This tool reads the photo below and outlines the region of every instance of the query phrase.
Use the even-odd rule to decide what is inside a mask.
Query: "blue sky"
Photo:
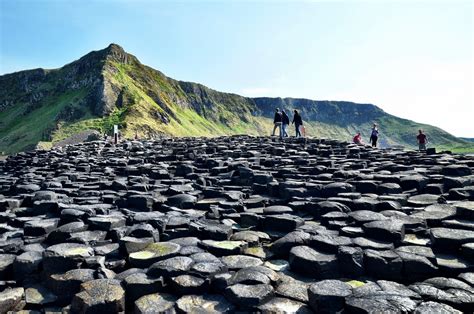
[[[474,61],[474,2],[470,1],[241,1],[158,1],[145,0],[125,1],[101,0],[0,0],[0,74],[38,67],[57,68],[76,59],[92,50],[102,49],[112,42],[119,44],[146,64],[155,68],[176,79],[199,82],[215,89],[250,96],[298,97],[374,103],[389,113],[420,122],[436,125],[458,136],[474,137]]]

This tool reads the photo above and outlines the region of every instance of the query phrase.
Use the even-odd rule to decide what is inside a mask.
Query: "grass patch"
[[[32,147],[41,141],[49,141],[49,134],[56,126],[56,118],[58,114],[64,107],[72,102],[74,98],[83,96],[84,90],[73,90],[65,93],[59,96],[49,96],[35,109],[29,111],[28,105],[24,104],[19,104],[9,108],[7,110],[0,112],[0,153],[9,154],[17,152]]]

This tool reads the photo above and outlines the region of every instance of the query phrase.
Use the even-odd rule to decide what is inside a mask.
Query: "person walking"
[[[277,107],[275,112],[274,119],[274,128],[272,134],[272,136],[275,136],[275,131],[278,127],[279,129],[280,136],[281,138],[282,130],[282,115]]]
[[[371,132],[370,140],[369,140],[372,146],[373,147],[377,147],[377,142],[379,133],[376,122],[375,124],[374,122]]]
[[[289,136],[287,132],[287,128],[290,123],[290,121],[289,117],[286,113],[285,110],[282,109],[281,114],[282,112],[282,137],[287,137]]]
[[[419,146],[419,150],[422,151],[426,151],[427,136],[422,132],[424,131],[420,129],[419,132],[418,136],[417,134],[417,139]]]
[[[304,126],[303,125],[302,119],[298,111],[296,110],[294,110],[294,117],[293,115],[292,125],[294,122],[295,128],[295,135],[296,137],[300,137],[302,136],[300,131],[300,127]]]

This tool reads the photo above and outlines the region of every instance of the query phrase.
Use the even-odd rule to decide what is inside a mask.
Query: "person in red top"
[[[359,132],[354,136],[353,141],[354,144],[362,145],[363,143],[362,144],[361,133]]]
[[[422,151],[426,150],[427,137],[426,136],[420,128],[419,133],[417,136],[417,138],[419,146],[419,150]]]

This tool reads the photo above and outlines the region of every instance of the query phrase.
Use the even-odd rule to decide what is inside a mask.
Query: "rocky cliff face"
[[[49,96],[61,95],[63,93],[77,90],[86,89],[87,93],[84,97],[90,106],[92,111],[98,115],[104,115],[108,114],[112,111],[116,104],[120,90],[105,78],[104,72],[115,72],[114,66],[110,66],[110,62],[119,62],[125,64],[132,62],[139,62],[136,58],[128,54],[118,45],[112,44],[104,50],[91,52],[78,60],[66,65],[59,69],[52,70],[38,69],[23,71],[5,75],[0,77],[0,110],[3,111],[14,105],[21,103],[25,104],[29,111],[33,110],[36,104],[41,104],[43,100]]]
[[[387,115],[383,110],[371,104],[357,104],[352,102],[338,101],[318,101],[306,99],[284,98],[254,98],[255,106],[260,110],[260,114],[270,116],[274,113],[275,108],[285,109],[287,113],[292,113],[294,109],[298,109],[304,118],[309,121],[316,121],[343,126],[352,123],[363,123],[376,121],[383,116]]]
[[[429,129],[440,144],[453,142],[467,144],[441,130],[391,116],[374,105],[335,101],[319,101],[289,98],[247,98],[234,94],[218,92],[200,84],[175,80],[154,69],[142,64],[136,57],[127,53],[119,45],[111,44],[105,49],[91,52],[81,58],[58,69],[51,70],[35,69],[0,76],[0,152],[17,152],[36,145],[40,141],[55,142],[82,131],[92,129],[107,133],[114,124],[119,124],[125,137],[139,135],[145,137],[166,135],[179,136],[192,136],[201,135],[210,136],[243,133],[258,135],[270,133],[274,108],[285,108],[289,113],[294,109],[299,109],[305,121],[309,135],[341,139],[350,139],[355,131],[367,132],[374,121],[380,122],[384,137],[382,145],[404,144],[415,145],[414,136],[418,128]]]

